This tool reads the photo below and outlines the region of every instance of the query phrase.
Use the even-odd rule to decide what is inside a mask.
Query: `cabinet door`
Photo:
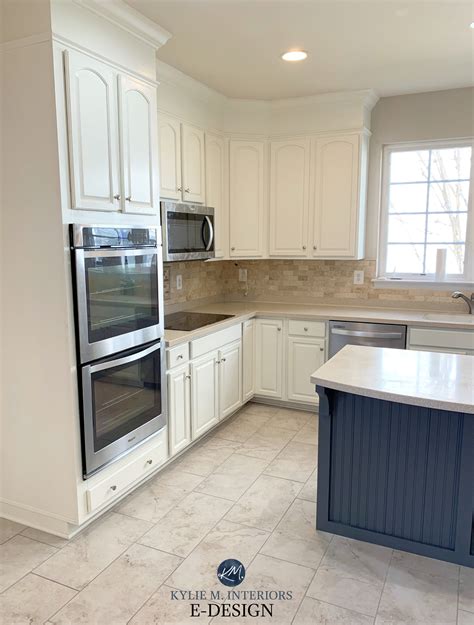
[[[314,233],[313,256],[318,257],[354,257],[356,253],[357,224],[359,204],[358,198],[359,162],[359,151],[360,139],[357,134],[337,137],[316,139],[314,143],[313,175],[314,179],[313,203]]]
[[[124,212],[143,214],[159,214],[158,159],[158,138],[157,117],[156,88],[127,76],[119,76],[120,109],[120,131],[122,150],[122,173],[124,200],[122,204]]]
[[[219,413],[221,419],[227,417],[241,406],[242,402],[242,372],[241,349],[241,341],[239,340],[226,346],[219,351]]]
[[[230,224],[230,257],[258,257],[264,254],[263,244],[264,240],[263,232],[264,224],[264,142],[231,140],[230,145],[230,206],[229,210]]]
[[[182,172],[183,194],[183,200],[188,202],[197,203],[204,203],[205,199],[205,181],[204,158],[204,132],[200,129],[190,125],[182,124]]]
[[[223,257],[228,255],[228,218],[227,203],[225,193],[225,142],[223,138],[219,136],[206,133],[205,139],[206,181],[206,204],[214,208],[215,242],[215,253],[216,257]]]
[[[118,114],[116,87],[116,73],[107,65],[78,52],[66,51],[65,56],[70,164],[71,192],[71,207],[75,209],[116,211],[120,209]]]
[[[282,321],[269,319],[256,319],[256,375],[255,394],[275,398],[282,398],[282,380],[283,358]]]
[[[159,114],[159,153],[160,175],[160,194],[162,198],[178,200],[182,200],[181,159],[181,129],[179,121]]]
[[[211,352],[191,363],[191,410],[192,436],[193,440],[200,436],[213,426],[219,421],[218,402],[218,365],[217,352]]]
[[[308,255],[308,249],[309,181],[310,141],[303,139],[271,142],[270,202],[270,256],[281,256],[304,257]]]
[[[318,399],[314,385],[310,383],[310,375],[323,364],[325,359],[325,343],[324,339],[316,339],[289,337],[288,340],[287,377],[288,391],[288,400],[299,401],[312,404],[318,404]]]
[[[168,413],[169,417],[168,421],[170,456],[174,455],[189,445],[191,441],[190,391],[190,375],[188,366],[184,366],[173,369],[167,373],[168,401]]]
[[[255,393],[255,319],[247,320],[243,325],[243,343],[242,347],[243,371],[243,401],[245,402],[251,399]]]

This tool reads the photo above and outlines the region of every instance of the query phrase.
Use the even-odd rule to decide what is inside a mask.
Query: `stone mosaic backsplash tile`
[[[191,302],[200,299],[245,297],[251,300],[260,300],[301,303],[309,303],[422,308],[464,311],[463,303],[451,298],[451,292],[426,289],[375,289],[371,280],[375,277],[376,265],[374,260],[351,261],[331,260],[241,260],[206,262],[200,261],[169,263],[164,266],[169,272],[169,280],[165,282],[166,304],[172,305]],[[353,285],[353,270],[364,270],[364,284]],[[238,282],[238,268],[247,269],[247,283]],[[183,286],[181,290],[176,289],[176,275],[182,275]]]

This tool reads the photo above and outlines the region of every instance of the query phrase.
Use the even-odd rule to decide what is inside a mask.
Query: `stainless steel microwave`
[[[214,222],[214,208],[199,205],[162,201],[161,210],[163,237],[163,261],[204,260],[215,257]]]

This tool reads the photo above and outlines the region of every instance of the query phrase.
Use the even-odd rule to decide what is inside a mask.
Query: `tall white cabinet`
[[[117,71],[107,64],[79,52],[67,50],[65,56],[71,190],[71,207],[75,209],[102,211],[118,211],[140,214],[157,214],[159,208],[157,120],[156,113],[156,88],[152,85]]]
[[[270,179],[270,205],[269,228],[270,243],[269,250],[270,256],[299,257],[307,257],[308,237],[309,191],[310,155],[310,139],[295,139],[282,141],[272,141],[270,155],[271,168]]]
[[[230,201],[229,214],[230,230],[230,257],[264,257],[264,221],[265,217],[264,192],[264,171],[265,145],[263,141],[230,140],[230,163],[229,167]]]
[[[215,237],[215,254],[218,259],[228,255],[228,205],[226,193],[226,158],[225,141],[223,137],[212,133],[206,133],[205,138],[206,187],[206,204],[214,209]]]

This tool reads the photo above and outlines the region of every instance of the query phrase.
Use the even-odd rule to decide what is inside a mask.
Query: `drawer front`
[[[175,347],[167,349],[167,365],[169,369],[182,364],[186,363],[189,359],[189,345],[190,344],[186,343]]]
[[[104,480],[99,482],[86,491],[88,508],[88,512],[94,512],[115,499],[124,492],[134,483],[153,471],[167,460],[167,440],[166,427],[157,436],[157,442],[156,447],[149,449],[121,468],[121,469]]]
[[[225,345],[241,338],[241,333],[242,327],[240,323],[220,331],[215,332],[204,337],[191,341],[190,346],[191,358],[197,358],[211,351],[219,349]]]
[[[296,336],[307,336],[323,338],[326,336],[326,323],[318,321],[294,320],[289,320],[289,334]]]
[[[417,345],[423,347],[431,347],[453,349],[470,350],[474,350],[474,332],[457,330],[432,329],[422,328],[411,328],[409,335],[409,347],[415,349]]]

